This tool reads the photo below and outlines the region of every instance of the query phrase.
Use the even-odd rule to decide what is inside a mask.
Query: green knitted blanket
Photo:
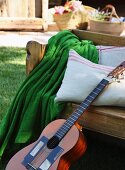
[[[45,54],[43,59],[40,63],[30,74],[23,83],[19,89],[10,107],[8,112],[3,119],[0,128],[0,158],[6,152],[7,148],[11,149],[18,144],[26,144],[33,141],[37,139],[46,125],[57,117],[64,107],[64,103],[55,103],[54,100],[56,94],[61,84],[65,71],[68,57],[69,49],[73,49],[82,56],[98,64],[98,53],[95,46],[90,41],[84,40],[80,41],[78,37],[71,32],[67,30],[64,31],[61,31],[51,38],[49,39]]]

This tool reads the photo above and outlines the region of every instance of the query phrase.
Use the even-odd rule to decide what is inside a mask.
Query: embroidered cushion
[[[114,67],[111,67],[93,63],[87,59],[83,58],[73,50],[70,50],[69,55],[69,57],[65,74],[60,88],[57,93],[55,100],[57,102],[65,101],[66,102],[70,102],[81,103],[90,93],[103,78],[107,76],[108,73],[112,71]],[[93,105],[101,106],[99,105],[125,106],[125,94],[124,96],[125,88],[125,81],[124,79],[119,82],[121,83],[115,82],[114,82],[108,85],[103,91],[96,99],[93,103]]]

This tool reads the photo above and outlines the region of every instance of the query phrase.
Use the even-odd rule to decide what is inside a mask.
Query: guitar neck
[[[55,135],[61,140],[66,134],[78,119],[90,105],[100,93],[105,87],[109,82],[108,80],[104,79],[96,86],[96,87],[86,98],[79,106],[71,115],[62,126],[56,133]]]

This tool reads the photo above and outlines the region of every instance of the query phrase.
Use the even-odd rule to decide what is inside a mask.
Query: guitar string
[[[99,85],[102,85],[101,89],[100,88],[98,88],[98,86],[93,90],[92,93],[89,94],[95,93],[97,95],[104,89],[102,88],[104,86],[105,88],[106,84],[103,84],[101,83],[102,81],[99,84]],[[45,146],[44,150],[43,150],[44,151],[39,153],[39,154],[35,157],[35,159],[32,161],[33,162],[33,165],[34,165],[46,149],[47,147]],[[91,97],[90,95],[89,96],[87,96],[87,98],[85,99],[86,100],[88,101],[88,103],[90,104],[93,100],[92,101],[87,100],[88,97]],[[97,90],[98,89],[100,91],[97,93],[94,92],[94,90]],[[47,153],[47,155],[45,156],[45,159],[48,156],[49,153]],[[52,145],[55,143],[55,141],[52,141]],[[32,167],[29,170],[32,170]],[[71,119],[71,123],[73,123]],[[95,100],[96,96],[94,97]],[[62,126],[64,129],[65,130],[65,128]],[[82,112],[81,109],[80,112]],[[80,115],[78,117],[82,114],[80,113]],[[89,105],[87,104],[88,105],[87,108]],[[93,96],[92,96],[93,99]],[[73,121],[74,121],[74,118]],[[85,111],[83,110],[83,111]],[[79,114],[79,113],[77,112]],[[65,134],[65,132],[64,133]],[[85,102],[85,101],[84,101]],[[82,103],[81,104],[82,104]],[[84,103],[83,103],[84,104]],[[81,106],[81,105],[80,105]],[[86,109],[86,108],[85,108]],[[65,123],[64,123],[65,124]],[[71,124],[72,125],[72,124]],[[66,129],[67,130],[67,129]],[[57,132],[58,132],[58,131]],[[42,162],[43,163],[43,162]]]
[[[44,154],[45,151],[46,151],[47,148],[46,144],[45,146],[38,155],[37,154],[33,161],[31,163],[34,166],[34,165],[36,166],[35,164],[37,164],[38,162],[37,162],[39,160],[40,157],[42,159],[40,163],[43,163],[44,161],[47,157],[49,155],[50,152],[49,153],[46,152],[47,154],[46,156]],[[45,156],[44,158],[42,158],[43,156]],[[38,168],[39,168],[39,165],[38,165]],[[43,160],[43,159],[45,159]],[[41,156],[42,156],[42,157]]]
[[[89,104],[94,100],[96,97],[104,89],[101,87],[101,89],[100,88],[98,88],[98,86],[93,90],[92,93],[89,94],[92,94],[93,93],[94,94],[95,93],[97,95],[93,98],[93,96],[92,95],[87,96],[86,100],[89,102]],[[76,112],[78,113],[78,115],[75,120],[71,117],[71,123],[72,123],[77,120],[77,117],[79,117],[81,115],[81,113]],[[44,151],[39,154],[39,156],[36,157],[33,161],[33,163],[34,161],[36,162],[37,160],[41,156],[41,154],[43,154]],[[106,83],[106,81],[103,82],[106,83],[106,84],[101,84],[102,80],[99,85],[101,85],[105,87],[107,83]],[[64,129],[64,132],[62,134],[64,133],[65,134],[65,123],[64,123],[64,126],[62,126],[62,129]],[[93,100],[89,101],[89,100],[87,100],[88,97],[91,97]],[[99,90],[99,92],[98,93],[96,93],[98,91],[94,92],[94,90]],[[53,145],[55,143],[55,141],[52,142]],[[84,108],[81,104],[80,107]],[[29,170],[32,170],[32,167]],[[87,104],[87,108],[89,105]],[[47,148],[46,146],[44,150]],[[85,103],[86,106],[86,103],[84,102],[83,104]],[[87,109],[85,108],[85,110],[83,110],[84,111]],[[79,111],[79,110],[76,110],[76,111]],[[80,112],[83,112],[80,110]],[[57,134],[58,134],[58,131],[57,131]],[[74,112],[74,114],[76,113]],[[72,126],[69,124],[70,126]],[[48,155],[45,155],[48,156]],[[72,121],[73,120],[73,122]],[[67,130],[67,128],[66,129]],[[105,79],[104,79],[105,80]],[[82,104],[82,103],[81,103]],[[80,114],[80,115],[79,114]],[[74,115],[73,116],[74,116]],[[69,122],[68,122],[69,123]],[[62,130],[63,131],[63,130]],[[49,154],[49,153],[48,153]],[[37,158],[37,159],[36,158]],[[35,159],[36,159],[36,160]]]
[[[35,159],[31,163],[32,163],[31,165],[33,165],[34,166],[35,163],[37,164],[38,159],[42,156],[42,155],[46,151],[46,149],[48,149],[47,145],[45,145],[45,146],[38,155],[36,155]],[[44,161],[46,159],[50,152],[47,153],[47,155],[45,156],[44,160],[40,162],[43,163]],[[55,143],[55,141],[52,142],[52,146]],[[32,167],[31,167],[31,170],[32,170]],[[48,150],[48,151],[50,151]],[[30,169],[29,170],[30,170]]]
[[[79,108],[74,112],[73,113],[69,119],[69,120],[66,121],[62,127],[58,130],[56,134],[57,134],[57,137],[58,135],[60,139],[65,135],[66,131],[67,131],[71,128],[69,127],[72,126],[73,125],[76,120],[77,122],[77,120],[81,114],[85,111],[90,104],[103,89],[107,84],[108,83],[107,80],[103,79],[97,86],[84,101],[84,103],[83,101],[79,107],[82,107],[82,109],[84,108],[84,110],[79,109],[81,108]],[[73,115],[77,113],[79,115],[75,118],[78,118],[74,120],[72,117],[73,116],[75,116]],[[92,99],[87,99],[90,97]],[[82,106],[86,105],[85,107]],[[66,125],[69,124],[70,126]],[[60,133],[61,130],[61,135]],[[93,95],[94,93],[94,97]],[[71,121],[71,125],[70,123]]]

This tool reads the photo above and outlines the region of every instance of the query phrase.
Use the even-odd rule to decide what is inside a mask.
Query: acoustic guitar
[[[41,135],[37,141],[29,145],[15,154],[11,159],[7,165],[6,170],[27,170],[25,169],[32,170],[68,170],[71,164],[82,156],[86,150],[87,146],[85,138],[83,134],[77,127],[75,124],[79,118],[90,105],[94,100],[100,93],[111,81],[111,80],[115,78],[118,79],[119,75],[121,76],[125,70],[125,61],[122,63],[117,67],[105,78],[101,80],[101,81],[96,87],[88,96],[78,107],[71,115],[67,120],[62,119],[58,119],[52,122],[46,126]]]

